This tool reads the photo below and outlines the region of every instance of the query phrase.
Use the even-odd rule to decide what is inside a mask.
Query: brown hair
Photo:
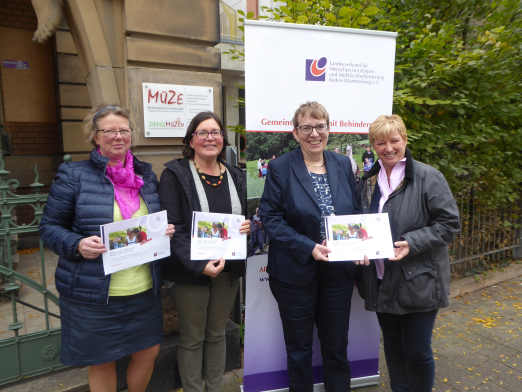
[[[315,119],[326,119],[328,130],[330,126],[329,121],[329,115],[327,111],[324,106],[319,103],[315,101],[310,101],[300,105],[296,111],[293,117],[293,125],[295,130],[299,126],[299,122],[300,118],[308,114],[310,116]]]
[[[194,133],[201,122],[211,119],[215,120],[219,127],[222,133],[223,137],[223,148],[218,157],[222,160],[226,159],[225,158],[225,147],[229,145],[226,131],[224,130],[223,123],[215,113],[208,111],[198,113],[193,119],[192,119],[187,128],[185,136],[183,140],[184,145],[183,154],[184,158],[193,159],[195,154],[194,149],[190,146],[190,142],[192,138]]]

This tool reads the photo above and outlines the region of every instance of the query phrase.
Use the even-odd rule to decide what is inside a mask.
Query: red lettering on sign
[[[179,93],[179,94],[174,90],[168,89],[170,90],[165,90],[161,91],[161,90],[153,92],[150,88],[147,95],[147,101],[150,105],[150,103],[158,103],[158,101],[163,104],[168,105],[183,105],[183,94]]]
[[[170,96],[168,103],[170,105],[171,105],[175,104],[174,97],[175,99],[176,93],[174,90],[169,90]]]
[[[155,103],[157,103],[158,97],[158,93],[157,91],[153,94],[151,90],[149,88],[148,93],[148,101],[149,105],[151,103],[151,99],[154,99]]]
[[[168,103],[167,102],[167,91],[162,91],[160,94],[160,102],[164,104]]]

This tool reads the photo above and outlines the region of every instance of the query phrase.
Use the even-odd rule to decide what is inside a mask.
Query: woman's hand
[[[223,269],[225,265],[225,260],[222,258],[218,259],[209,261],[206,265],[202,272],[203,274],[213,278],[217,277],[221,272]]]
[[[243,221],[241,224],[239,231],[242,234],[250,234],[250,220],[246,219],[248,220]]]
[[[369,259],[367,255],[366,256],[365,254],[364,259],[360,260],[356,260],[355,263],[357,265],[364,265],[366,266],[370,264]]]
[[[175,226],[172,224],[168,224],[165,234],[171,238],[175,232]]]
[[[316,244],[312,251],[312,257],[317,261],[329,262],[328,256],[328,252],[329,253],[332,251],[324,245]]]
[[[103,244],[101,238],[97,236],[91,236],[81,239],[78,245],[78,251],[83,258],[88,259],[94,259],[98,257],[103,253],[107,251],[107,250]]]
[[[389,258],[388,260],[393,261],[398,261],[402,259],[408,255],[410,250],[409,245],[407,241],[398,241],[394,243],[394,251],[395,255],[393,258]]]

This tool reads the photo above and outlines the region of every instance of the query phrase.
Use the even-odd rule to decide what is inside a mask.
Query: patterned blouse
[[[322,174],[310,173],[311,178],[314,191],[317,196],[319,200],[319,204],[322,216],[323,217],[332,215],[335,211],[334,210],[333,202],[329,184],[327,174]],[[321,242],[326,238],[324,220],[325,219],[321,219]]]

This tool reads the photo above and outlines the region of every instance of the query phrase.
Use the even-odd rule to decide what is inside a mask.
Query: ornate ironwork
[[[17,234],[37,232],[47,198],[47,194],[42,192],[44,185],[40,183],[38,169],[34,166],[34,182],[28,185],[29,193],[25,194],[17,193],[21,183],[16,179],[9,179],[10,172],[5,168],[5,162],[0,152],[0,293],[3,297],[7,297],[11,304],[11,321],[6,329],[13,334],[9,338],[0,340],[0,360],[3,364],[9,363],[0,374],[0,385],[19,380],[26,377],[43,373],[64,367],[59,361],[57,353],[60,343],[60,329],[51,328],[49,318],[59,316],[49,311],[49,301],[58,304],[58,298],[48,289],[47,285],[43,247],[40,240],[40,281],[35,280],[15,270],[13,242]],[[21,333],[24,326],[24,320],[19,320],[17,304],[24,305],[41,312],[43,321],[41,330],[35,333],[25,334]],[[19,299],[19,292],[22,284],[40,293],[43,300],[43,307],[30,304]],[[32,221],[19,224],[16,214],[16,207],[32,208]]]

